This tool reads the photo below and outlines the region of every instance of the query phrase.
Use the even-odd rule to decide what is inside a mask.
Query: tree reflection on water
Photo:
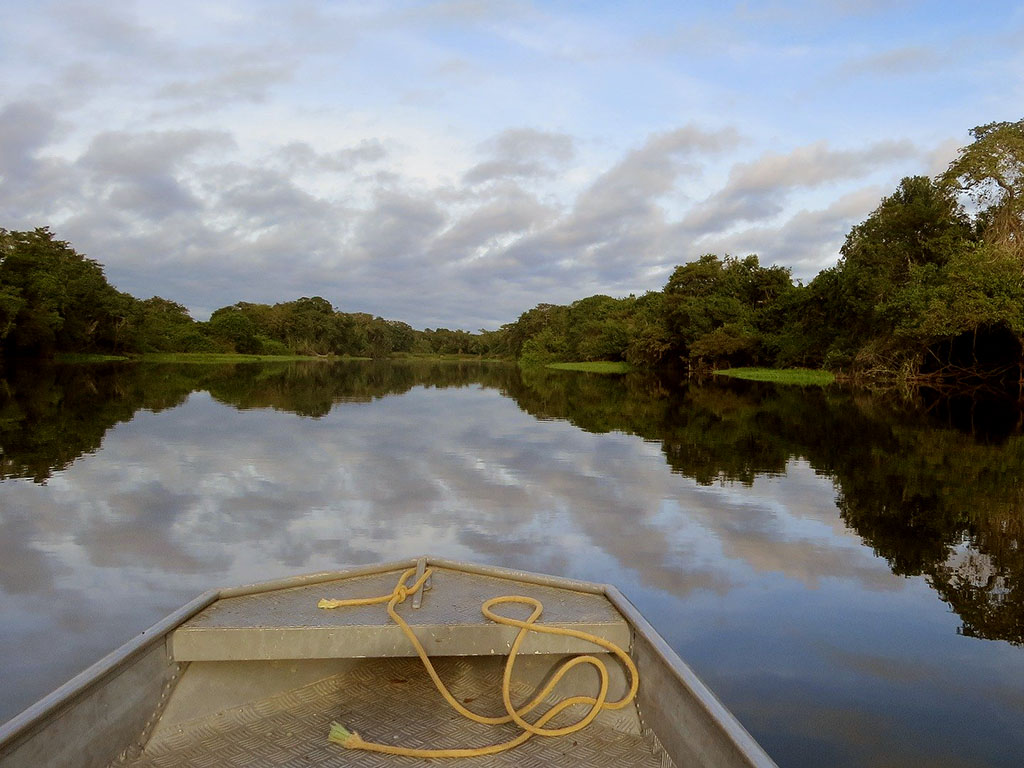
[[[535,418],[564,420],[587,432],[624,432],[659,444],[671,470],[703,484],[728,483],[751,485],[758,477],[783,475],[791,459],[801,459],[834,482],[840,518],[898,575],[923,577],[960,618],[962,634],[1024,644],[1024,442],[1020,432],[1020,410],[1012,403],[982,403],[926,397],[910,404],[839,389],[804,389],[735,381],[678,384],[652,375],[598,376],[475,362],[412,361],[396,363],[374,362],[206,365],[107,364],[17,367],[0,380],[0,479],[27,478],[42,484],[82,456],[98,451],[108,430],[144,411],[160,411],[181,405],[192,392],[205,391],[221,402],[239,409],[273,409],[315,419],[350,404],[403,393],[415,387],[480,387],[498,390]]]

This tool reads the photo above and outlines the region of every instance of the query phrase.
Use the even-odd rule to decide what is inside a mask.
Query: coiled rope
[[[498,725],[514,722],[524,731],[509,741],[478,748],[431,749],[403,747],[367,741],[335,721],[332,725],[328,739],[347,748],[421,758],[471,757],[495,754],[514,748],[536,735],[553,737],[577,732],[593,721],[601,711],[622,709],[632,701],[638,689],[638,670],[629,655],[617,645],[593,634],[575,630],[536,624],[544,608],[536,598],[516,595],[499,596],[485,601],[481,607],[482,615],[496,623],[520,628],[505,663],[501,692],[506,714],[502,716],[484,716],[469,710],[455,698],[441,680],[422,645],[409,626],[395,610],[396,606],[421,589],[433,571],[428,567],[413,585],[405,584],[417,569],[411,568],[402,573],[392,593],[378,597],[337,600],[321,599],[317,607],[326,609],[386,603],[389,616],[400,627],[413,646],[437,689],[451,707],[464,717],[477,723]],[[517,709],[511,703],[511,684],[513,667],[522,642],[529,632],[568,636],[587,641],[612,653],[620,659],[630,674],[629,691],[618,701],[608,702],[609,674],[604,660],[589,654],[575,656],[560,665],[548,683],[529,703]],[[576,695],[560,701],[531,724],[523,717],[541,704],[567,672],[580,664],[591,664],[600,675],[600,689],[596,696]],[[564,710],[575,705],[590,705],[590,709],[580,720],[568,726],[547,728],[546,724]],[[532,606],[532,612],[525,621],[502,616],[493,612],[492,607],[506,603],[517,603]]]

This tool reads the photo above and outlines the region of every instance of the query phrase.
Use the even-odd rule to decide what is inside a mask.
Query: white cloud
[[[858,190],[893,184],[901,176],[941,169],[970,126],[988,120],[992,104],[1003,104],[1018,58],[1003,38],[1020,20],[952,14],[925,39],[903,27],[919,10],[875,8],[857,24],[893,22],[886,37],[866,36],[858,24],[838,31],[826,47],[814,36],[843,6],[791,13],[771,3],[742,10],[682,6],[657,17],[640,10],[559,8],[517,2],[354,5],[192,2],[172,6],[149,0],[118,6],[55,1],[17,7],[0,30],[0,225],[15,230],[46,225],[103,264],[117,286],[143,296],[161,294],[201,311],[242,299],[271,301],[319,293],[344,306],[407,320],[415,326],[495,327],[540,301],[568,302],[595,292],[617,295],[658,288],[667,270],[710,246],[751,250],[801,270],[830,260]],[[929,65],[932,51],[970,39],[971,63],[950,83]],[[823,85],[821,72],[859,73]],[[914,71],[913,85],[890,73]]]
[[[471,185],[503,178],[552,176],[572,158],[575,152],[573,138],[567,135],[528,129],[508,129],[485,143],[484,148],[489,151],[490,158],[470,168],[463,176],[463,181]]]
[[[862,149],[848,150],[833,150],[823,141],[797,148],[788,153],[767,152],[755,161],[734,165],[724,187],[690,212],[685,219],[685,225],[695,233],[722,231],[742,221],[769,219],[786,209],[787,197],[794,189],[812,188],[833,182],[864,177],[880,166],[902,160],[911,161],[920,154],[913,144],[906,140],[880,142]]]
[[[265,102],[273,86],[287,82],[293,75],[292,69],[286,65],[241,63],[237,66],[203,77],[187,80],[176,80],[159,87],[156,98],[177,102],[177,109],[187,113],[198,110],[220,108],[233,101]]]
[[[757,253],[764,264],[783,264],[792,268],[795,279],[809,280],[819,271],[835,263],[839,249],[851,227],[866,217],[891,190],[877,186],[867,186],[845,194],[822,209],[800,209],[779,225],[750,227],[723,235],[715,234],[696,240],[689,255],[692,259],[705,252],[738,255]]]

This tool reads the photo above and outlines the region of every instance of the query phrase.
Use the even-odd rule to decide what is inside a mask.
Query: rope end
[[[340,601],[323,598],[318,602],[317,607],[323,609],[327,609],[339,607],[335,604]]]
[[[336,722],[332,722],[328,738],[332,742],[339,744],[344,747],[349,748],[359,748],[363,741],[356,732],[347,730],[342,724]]]

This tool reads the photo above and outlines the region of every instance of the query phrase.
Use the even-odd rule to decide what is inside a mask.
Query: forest
[[[319,295],[275,304],[241,302],[215,310],[207,322],[196,322],[184,306],[166,298],[137,299],[110,286],[99,262],[80,254],[46,227],[28,231],[0,231],[0,348],[3,356],[48,357],[63,351],[128,355],[151,352],[234,352],[246,354],[344,355],[375,358],[405,353],[465,354],[512,359],[528,364],[569,361],[621,360],[642,368],[681,366],[693,373],[744,365],[826,368],[854,378],[966,384],[996,381],[1020,389],[1024,382],[1024,121],[989,123],[970,130],[973,139],[938,177],[906,176],[863,222],[851,227],[836,263],[805,284],[793,281],[789,268],[762,265],[757,256],[706,255],[677,267],[661,290],[620,298],[596,294],[567,305],[540,304],[495,331],[416,330],[403,321],[341,311]]]

